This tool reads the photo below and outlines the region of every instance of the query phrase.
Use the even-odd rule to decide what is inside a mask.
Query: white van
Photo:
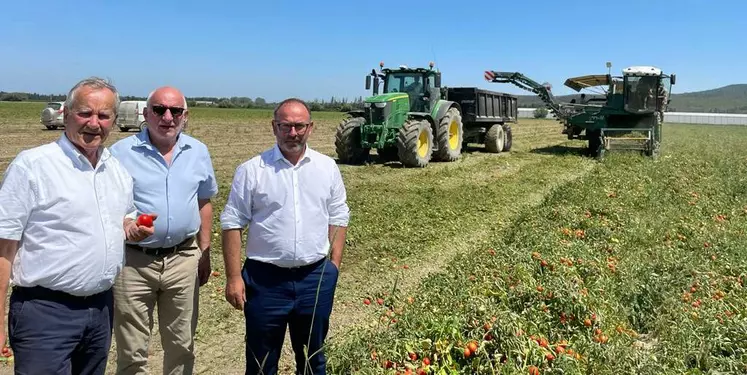
[[[123,101],[120,103],[118,116],[116,124],[122,132],[126,132],[130,129],[136,129],[143,130],[147,124],[143,114],[143,110],[146,106],[147,101]]]

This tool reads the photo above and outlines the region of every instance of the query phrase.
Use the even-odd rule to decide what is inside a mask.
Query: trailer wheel
[[[336,132],[335,145],[336,152],[341,163],[350,164],[362,164],[367,158],[369,153],[369,149],[363,148],[361,145],[360,131],[361,133],[361,125],[365,123],[365,119],[358,117],[354,117],[343,120],[339,125]]]
[[[129,129],[127,127],[121,126],[119,128],[121,132],[128,132]]]
[[[495,153],[500,153],[504,148],[504,135],[503,126],[500,124],[493,124],[487,131],[485,137],[485,147],[488,152]]]
[[[434,159],[442,161],[455,161],[460,157],[462,148],[463,138],[463,126],[461,114],[456,107],[451,107],[446,113],[439,123],[438,128],[438,149],[434,155]]]
[[[429,121],[418,119],[410,119],[402,126],[397,137],[397,146],[399,159],[405,167],[425,167],[429,162],[431,158],[433,145],[433,136],[431,127]]]
[[[511,150],[512,144],[512,130],[510,126],[508,125],[503,125],[504,131],[504,143],[502,151],[507,152]]]

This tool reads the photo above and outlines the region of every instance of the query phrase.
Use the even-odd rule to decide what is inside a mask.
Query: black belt
[[[194,239],[194,237],[190,237],[176,245],[171,247],[157,248],[148,248],[133,244],[127,244],[127,246],[151,256],[160,256],[169,255],[175,253],[185,246],[191,243]]]

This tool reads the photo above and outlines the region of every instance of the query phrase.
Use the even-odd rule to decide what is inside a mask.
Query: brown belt
[[[175,253],[185,246],[190,244],[194,239],[194,237],[189,237],[180,243],[176,245],[171,247],[159,248],[148,248],[133,244],[127,244],[127,246],[151,256],[160,256],[169,255]]]

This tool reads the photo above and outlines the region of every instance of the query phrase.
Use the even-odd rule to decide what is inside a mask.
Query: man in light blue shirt
[[[139,242],[127,242],[124,268],[114,287],[115,304],[114,331],[117,347],[117,374],[144,373],[146,369],[149,338],[154,306],[158,306],[159,325],[164,353],[163,374],[192,373],[194,365],[194,337],[197,321],[199,286],[205,285],[210,275],[210,249],[212,214],[210,199],[216,195],[218,189],[210,156],[206,145],[182,132],[188,113],[186,99],[180,91],[171,87],[161,87],[149,95],[144,115],[148,124],[146,128],[137,134],[119,141],[111,147],[112,153],[127,169],[134,179],[134,203],[139,213],[155,213],[154,235]]]

